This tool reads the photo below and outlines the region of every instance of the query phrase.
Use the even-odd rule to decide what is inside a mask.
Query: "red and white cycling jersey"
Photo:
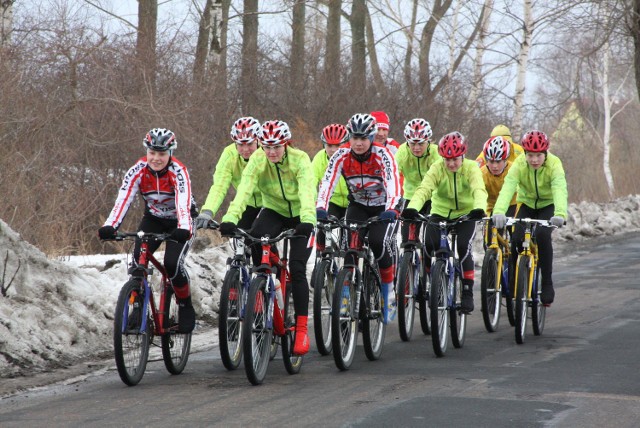
[[[320,186],[318,195],[317,208],[326,210],[331,196],[340,176],[344,177],[348,187],[350,200],[366,206],[385,206],[385,210],[391,209],[402,210],[402,204],[400,180],[398,169],[393,156],[389,149],[374,142],[371,147],[371,154],[366,161],[361,162],[354,157],[348,144],[344,145],[331,157]]]
[[[151,170],[148,166],[146,156],[139,159],[134,166],[129,169],[125,176],[117,197],[114,207],[104,225],[110,225],[117,228],[123,220],[136,195],[139,191],[146,203],[145,212],[162,219],[178,219],[178,228],[191,230],[191,211],[195,206],[195,201],[192,196],[190,179],[186,168],[177,158],[172,158],[166,170],[158,174]]]
[[[400,147],[402,145],[394,139],[392,138],[387,138],[387,140],[384,145],[388,148],[394,156]]]

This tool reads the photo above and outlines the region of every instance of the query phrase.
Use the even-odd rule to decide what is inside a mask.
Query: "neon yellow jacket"
[[[237,190],[236,196],[229,206],[227,213],[223,216],[222,221],[227,222],[237,223],[245,209],[247,204],[255,190],[259,189],[262,195],[262,207],[272,209],[282,216],[290,218],[300,216],[300,222],[316,224],[316,212],[315,208],[317,192],[313,175],[309,156],[303,151],[287,146],[283,160],[276,164],[268,160],[264,151],[260,149],[254,152],[242,174],[242,178]]]
[[[512,165],[512,161],[507,161],[506,165],[503,171],[500,175],[495,175],[491,173],[486,165],[481,168],[483,178],[488,195],[486,214],[491,214],[507,174]],[[509,205],[516,205],[516,194],[514,194]]]
[[[236,190],[240,182],[242,173],[248,163],[238,152],[236,148],[236,144],[233,143],[224,149],[216,166],[213,176],[213,182],[205,202],[200,211],[209,210],[215,215],[223,202],[231,184]],[[247,204],[253,207],[261,207],[261,192],[256,188]]]
[[[325,149],[321,149],[314,157],[312,161],[313,172],[315,179],[315,186],[318,188],[327,168],[329,159]],[[340,177],[337,185],[329,202],[331,202],[340,207],[346,208],[349,203],[348,198],[348,189],[345,181],[343,177]]]
[[[509,141],[511,146],[510,149],[510,154],[507,160],[513,162],[520,155],[524,153],[524,150],[522,146],[512,141],[511,137],[507,136],[502,136]],[[476,161],[480,167],[483,167],[486,163],[484,151],[483,151],[477,156]]]
[[[505,178],[504,184],[497,199],[494,209],[494,214],[505,214],[513,195],[517,191],[517,202],[522,203],[533,209],[539,209],[554,204],[554,215],[567,219],[568,192],[564,169],[561,160],[551,153],[547,153],[546,159],[542,166],[536,170],[530,167],[526,161],[526,156],[519,157],[513,164]]]
[[[433,164],[416,190],[408,206],[419,211],[427,200],[432,200],[431,213],[449,219],[454,219],[469,213],[472,209],[481,209],[486,211],[487,199],[487,194],[480,169],[474,160],[465,159],[457,172],[453,173],[447,169],[443,159]]]
[[[408,144],[404,142],[395,154],[395,159],[399,170],[403,177],[403,197],[410,200],[418,186],[419,186],[427,172],[434,163],[441,158],[438,152],[437,144],[428,144],[425,153],[422,157],[418,157],[413,154]]]

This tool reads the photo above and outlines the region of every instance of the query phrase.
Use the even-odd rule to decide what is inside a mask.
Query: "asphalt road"
[[[429,336],[423,336],[417,323],[411,343],[400,341],[395,322],[389,327],[382,359],[372,362],[367,360],[360,345],[351,370],[339,373],[331,356],[322,357],[313,349],[305,360],[301,373],[293,376],[287,374],[279,357],[271,363],[265,383],[257,387],[249,385],[242,368],[233,372],[226,371],[219,358],[217,346],[193,354],[184,373],[178,377],[169,375],[160,361],[151,362],[141,383],[135,387],[126,387],[120,380],[111,363],[98,367],[88,376],[78,377],[0,400],[0,427],[61,426],[252,426],[481,427],[526,427],[543,426],[566,427],[640,426],[640,375],[637,358],[640,353],[640,235],[635,234],[628,238],[586,245],[566,246],[573,255],[556,259],[555,267],[556,301],[548,311],[543,336],[534,337],[530,330],[523,345],[516,344],[504,312],[498,333],[486,333],[478,308],[470,318],[465,345],[462,349],[449,349],[445,357],[435,358]],[[476,290],[476,307],[479,308],[479,290]]]

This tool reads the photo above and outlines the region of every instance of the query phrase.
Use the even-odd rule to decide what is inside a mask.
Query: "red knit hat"
[[[374,111],[370,113],[376,120],[376,124],[377,128],[378,128],[389,130],[390,128],[390,123],[389,116],[383,111]]]

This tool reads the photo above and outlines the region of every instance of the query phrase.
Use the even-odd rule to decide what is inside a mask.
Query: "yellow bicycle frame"
[[[518,255],[516,266],[514,290],[513,297],[517,299],[518,275],[518,271],[521,258],[525,257],[529,259],[529,274],[527,290],[527,301],[531,301],[531,295],[534,277],[537,268],[538,258],[537,243],[531,238],[531,223],[527,223],[525,227],[525,233],[523,243],[523,249]]]

